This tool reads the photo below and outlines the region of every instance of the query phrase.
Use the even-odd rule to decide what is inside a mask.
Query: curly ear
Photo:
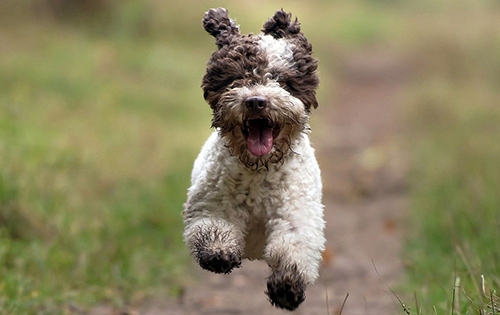
[[[267,35],[272,35],[275,39],[286,37],[286,36],[298,34],[300,31],[300,24],[296,17],[294,22],[291,21],[291,13],[285,13],[282,8],[274,14],[274,16],[265,22],[262,31]]]
[[[219,48],[229,43],[229,38],[233,36],[239,34],[239,28],[231,18],[230,20],[227,9],[223,8],[218,8],[216,9],[211,9],[207,12],[205,14],[203,21],[203,25],[206,31],[210,34],[216,38],[216,43]]]

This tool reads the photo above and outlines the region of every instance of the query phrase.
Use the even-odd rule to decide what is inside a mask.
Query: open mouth
[[[266,119],[260,118],[245,120],[243,130],[246,137],[248,150],[255,156],[262,156],[268,154],[271,150],[273,145],[273,141],[278,135],[280,131],[280,127],[278,125],[274,125]]]

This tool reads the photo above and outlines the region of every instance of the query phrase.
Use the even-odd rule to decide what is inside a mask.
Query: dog
[[[320,170],[308,137],[310,129],[308,122],[311,111],[318,107],[316,91],[319,81],[317,74],[317,61],[312,55],[312,46],[301,31],[299,21],[291,19],[291,14],[279,10],[264,25],[260,35],[242,35],[225,8],[210,9],[204,16],[203,25],[206,31],[215,38],[217,47],[208,62],[202,84],[205,99],[213,111],[212,126],[215,130],[204,145],[194,164],[187,201],[184,206],[183,217],[185,226],[184,239],[192,255],[202,268],[217,273],[227,274],[239,267],[243,258],[265,260],[271,270],[267,283],[267,295],[272,305],[293,311],[304,301],[306,287],[316,281],[325,241],[321,181]]]

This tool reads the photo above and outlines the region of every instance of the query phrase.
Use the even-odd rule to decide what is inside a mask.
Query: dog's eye
[[[286,86],[286,82],[282,81],[279,81],[280,87],[285,88]]]

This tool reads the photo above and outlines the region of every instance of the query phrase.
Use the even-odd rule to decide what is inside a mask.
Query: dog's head
[[[318,106],[315,93],[319,81],[316,73],[317,61],[312,56],[312,48],[300,29],[300,24],[297,20],[291,21],[291,15],[280,10],[264,24],[262,33],[256,36],[240,34],[238,26],[229,17],[226,9],[218,8],[207,12],[203,20],[204,29],[215,38],[218,49],[211,56],[202,83],[205,98],[213,110],[212,126],[217,128],[226,141],[226,145],[232,154],[237,155],[246,166],[257,169],[270,163],[280,162],[289,151],[293,140],[308,128],[307,123],[311,109]]]

